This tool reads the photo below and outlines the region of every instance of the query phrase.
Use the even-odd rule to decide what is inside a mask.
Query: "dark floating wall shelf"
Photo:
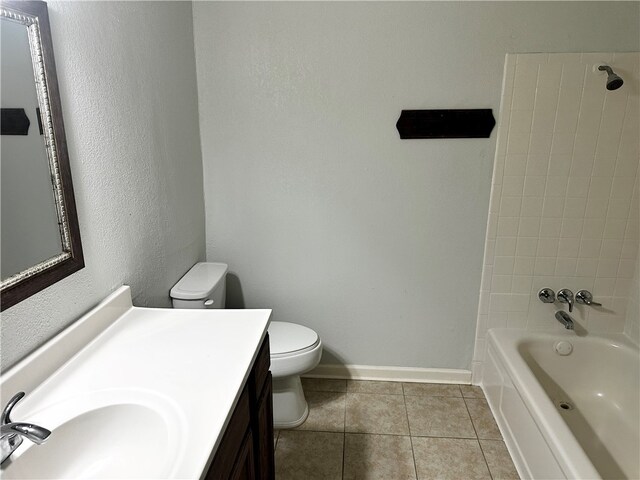
[[[30,124],[30,122],[23,108],[0,108],[1,112],[0,125],[1,135],[28,135],[28,131]]]
[[[455,110],[450,109],[446,110],[403,110],[396,124],[401,139],[457,138],[488,138],[496,122],[490,109],[463,109]]]

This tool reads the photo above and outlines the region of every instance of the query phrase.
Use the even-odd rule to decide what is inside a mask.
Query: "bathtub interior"
[[[520,341],[517,346],[518,352],[563,419],[602,478],[622,478],[635,479],[640,478],[640,467],[638,457],[640,449],[640,358],[638,351],[621,339],[592,337],[563,339],[571,344],[573,350],[567,355],[559,355],[555,348],[559,340],[551,335]]]

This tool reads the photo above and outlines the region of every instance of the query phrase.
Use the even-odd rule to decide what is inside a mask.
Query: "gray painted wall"
[[[400,141],[394,126],[401,109],[490,107],[498,114],[504,58],[506,52],[630,51],[639,48],[639,4],[635,2],[436,2],[194,3],[194,28],[206,206],[207,259],[230,263],[229,306],[273,307],[275,320],[298,322],[318,330],[326,345],[325,363],[426,367],[469,368],[472,356],[495,139],[482,139]]]
[[[54,335],[122,284],[132,285],[135,305],[169,307],[168,290],[194,262],[204,259],[204,211],[202,185],[202,168],[199,139],[191,4],[186,2],[48,2],[59,81],[86,264],[86,268],[2,313],[2,368],[6,368]]]

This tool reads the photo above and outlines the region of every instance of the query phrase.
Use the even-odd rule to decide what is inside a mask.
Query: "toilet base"
[[[299,375],[277,378],[273,378],[273,407],[274,429],[283,429],[294,428],[302,424],[307,419],[309,411],[302,387],[301,381]]]

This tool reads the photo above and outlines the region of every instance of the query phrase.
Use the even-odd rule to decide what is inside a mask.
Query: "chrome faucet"
[[[580,290],[575,294],[575,299],[577,303],[589,306],[602,306],[602,304],[597,302],[593,301],[593,295],[589,291],[585,290]]]
[[[569,307],[569,313],[572,313],[573,309],[574,301],[574,296],[572,291],[568,289],[561,289],[557,294],[557,298],[559,302],[564,303],[568,303]]]
[[[565,328],[566,329],[570,330],[574,330],[574,322],[570,315],[565,312],[562,310],[556,312],[555,317]]]
[[[21,444],[24,437],[36,444],[39,445],[46,441],[51,433],[49,430],[34,424],[18,422],[12,422],[10,419],[11,412],[16,403],[25,396],[25,392],[20,392],[13,396],[4,409],[0,417],[0,442],[1,458],[0,463],[3,463]]]

